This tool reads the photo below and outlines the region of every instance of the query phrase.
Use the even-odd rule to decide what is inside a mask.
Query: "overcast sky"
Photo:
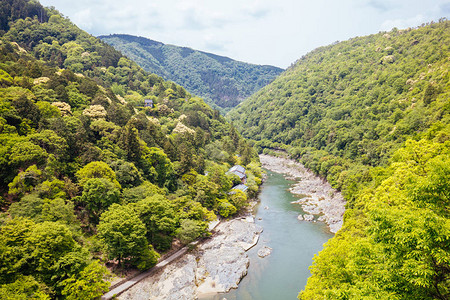
[[[450,18],[450,0],[444,0],[293,0],[67,0],[40,0],[44,6],[53,6],[83,29],[95,36],[108,34],[119,33],[142,36],[168,44],[188,47],[225,56],[245,62],[274,65],[285,68],[303,55],[317,47],[327,45],[335,41],[384,31],[396,27],[400,29],[415,26],[444,17]]]

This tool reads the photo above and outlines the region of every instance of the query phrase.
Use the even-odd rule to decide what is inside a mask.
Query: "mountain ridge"
[[[135,61],[146,70],[153,72],[166,79],[171,80],[183,86],[191,93],[202,97],[209,103],[219,107],[223,110],[230,109],[255,92],[270,82],[285,70],[274,66],[253,64],[237,61],[231,58],[190,48],[166,44],[143,37],[124,34],[113,34],[99,36],[103,41],[108,43]]]
[[[244,136],[252,139],[260,152],[276,154],[274,150],[283,149],[342,192],[347,203],[343,226],[314,259],[307,285],[297,298],[304,300],[327,299],[446,299],[450,293],[450,224],[449,220],[450,154],[450,21],[443,19],[414,28],[384,32],[355,38],[315,49],[304,56],[275,80],[228,113],[227,116]]]
[[[36,1],[10,0],[0,2],[0,286],[0,299],[98,299],[110,287],[111,271],[121,278],[129,269],[146,270],[155,265],[160,254],[172,248],[175,238],[183,245],[209,234],[208,222],[216,219],[216,213],[227,218],[237,213],[246,206],[248,197],[256,197],[261,177],[257,154],[217,110],[212,109],[201,98],[193,97],[182,87],[144,70],[112,47],[77,27],[53,7],[45,8]],[[236,163],[246,168],[246,191],[229,192],[242,182],[238,176],[226,173]]]

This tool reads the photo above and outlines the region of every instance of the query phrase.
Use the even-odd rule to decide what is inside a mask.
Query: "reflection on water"
[[[250,265],[247,276],[243,278],[237,289],[225,294],[217,294],[199,299],[206,300],[221,300],[225,298],[229,300],[253,300],[296,299],[299,291],[303,289],[310,274],[308,268],[311,264],[313,256],[320,251],[327,240],[333,236],[328,230],[324,223],[313,223],[297,220],[298,213],[303,213],[299,204],[291,204],[292,201],[299,200],[287,190],[293,182],[285,179],[282,175],[268,171],[268,177],[262,188],[260,196],[261,203],[257,209],[256,222],[264,228],[258,244],[248,252],[250,259]],[[273,249],[271,255],[261,258],[257,256],[257,250],[266,245]]]

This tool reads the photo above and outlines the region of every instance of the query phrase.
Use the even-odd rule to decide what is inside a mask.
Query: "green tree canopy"
[[[110,274],[108,270],[104,266],[100,265],[96,260],[85,267],[80,273],[77,277],[73,276],[63,281],[62,284],[64,287],[62,293],[68,300],[89,299],[95,299],[99,297],[108,291],[110,284],[107,280]]]
[[[120,202],[120,191],[118,190],[116,185],[109,180],[105,178],[92,178],[84,180],[84,182],[82,195],[77,199],[86,209],[93,221],[93,222],[98,223],[99,218],[102,213],[112,204]]]
[[[142,258],[145,259],[149,256],[153,256],[156,254],[148,252],[149,246],[146,237],[147,232],[144,223],[140,220],[138,215],[132,207],[127,205],[123,206],[114,203],[101,217],[100,222],[97,228],[99,237],[104,245],[110,259],[117,259],[121,265],[125,260],[135,262],[143,256],[148,256]]]
[[[77,172],[76,175],[78,179],[81,186],[84,186],[86,182],[90,179],[95,178],[100,178],[109,180],[110,182],[114,184],[116,188],[121,189],[120,183],[117,181],[115,172],[111,168],[109,165],[104,162],[100,161],[94,161],[96,162],[91,162],[86,165]]]

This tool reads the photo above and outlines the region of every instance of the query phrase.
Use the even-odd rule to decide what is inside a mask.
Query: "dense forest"
[[[229,58],[187,48],[165,44],[141,37],[115,34],[107,36],[99,36],[102,40],[111,45],[137,63],[145,70],[159,75],[166,79],[171,80],[184,87],[193,94],[202,97],[209,103],[222,111],[226,111],[235,106],[270,82],[284,70],[279,68],[265,65],[257,65],[236,61]]]
[[[228,116],[245,136],[253,139],[259,151],[270,152],[274,149],[283,149],[342,191],[347,201],[347,210],[344,217],[344,226],[315,258],[311,269],[312,275],[304,291],[299,294],[300,299],[448,299],[450,295],[450,221],[449,217],[450,193],[450,22],[444,19],[414,29],[394,30],[363,37],[358,37],[314,50],[303,57],[272,83],[230,112]]]
[[[110,273],[105,264],[119,271],[128,268],[147,269],[153,266],[160,255],[172,247],[173,242],[185,244],[207,234],[208,222],[219,217],[226,218],[236,214],[247,205],[247,197],[255,197],[262,179],[256,152],[218,112],[210,108],[202,99],[193,97],[182,87],[147,72],[108,45],[78,28],[53,8],[44,8],[37,2],[25,0],[8,0],[0,3],[0,227],[0,299],[94,299],[108,290]],[[239,177],[226,172],[236,163],[246,167],[248,189],[246,193],[231,188],[242,182]],[[146,99],[150,105],[144,106]]]

